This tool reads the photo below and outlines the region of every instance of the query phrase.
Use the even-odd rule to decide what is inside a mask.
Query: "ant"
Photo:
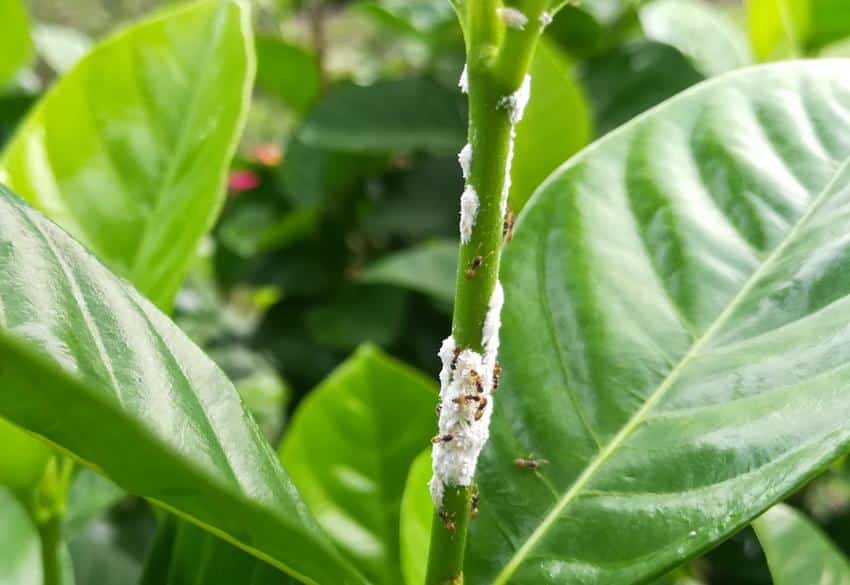
[[[494,366],[493,375],[493,385],[490,393],[495,393],[499,386],[501,373],[502,369],[499,361],[496,361]]]
[[[455,437],[451,434],[446,434],[444,435],[438,435],[432,438],[431,441],[432,444],[446,443],[452,441]]]
[[[456,525],[450,514],[442,508],[439,512],[439,516],[441,520],[446,528],[451,534],[455,534],[456,530]]]
[[[549,461],[544,459],[535,459],[530,457],[528,458],[518,458],[513,460],[513,464],[518,468],[525,469],[536,470],[549,463]]]
[[[479,401],[478,407],[475,414],[474,419],[477,421],[481,419],[484,413],[484,411],[488,403],[487,398],[482,396]]]
[[[476,274],[478,270],[483,263],[484,258],[479,255],[475,255],[472,260],[469,267],[465,272],[465,277],[469,280],[473,278]]]
[[[513,233],[515,221],[515,215],[512,209],[508,208],[504,221],[503,226],[503,240],[507,243],[511,242],[513,238]]]
[[[471,369],[469,375],[470,379],[477,389],[475,390],[480,394],[484,392],[482,382],[480,376],[476,370]]]
[[[479,499],[479,493],[476,487],[472,495],[471,500],[471,510],[470,515],[471,519],[475,519],[478,515]]]

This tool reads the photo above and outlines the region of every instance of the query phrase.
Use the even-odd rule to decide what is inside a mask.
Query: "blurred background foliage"
[[[466,141],[466,104],[456,85],[464,60],[462,36],[448,0],[253,0],[258,74],[248,124],[231,171],[227,204],[211,236],[202,245],[174,310],[179,325],[229,373],[270,440],[277,444],[296,405],[361,344],[369,343],[430,376],[437,371],[435,352],[449,328],[455,269],[458,195],[463,185],[455,155]],[[846,0],[751,0],[747,2],[696,0],[591,0],[564,6],[548,29],[533,64],[532,102],[519,129],[510,207],[517,213],[548,173],[583,146],[673,95],[705,79],[757,62],[803,57],[850,56],[850,10]],[[1,1],[0,147],[36,100],[93,45],[121,25],[172,2],[158,0],[29,0],[23,12],[19,3]],[[157,529],[153,510],[93,473],[83,471],[75,476],[65,525],[77,585],[137,584]],[[755,533],[748,529],[663,582],[754,585],[772,583]],[[850,474],[842,462],[793,498],[845,552],[850,553]],[[39,471],[29,459],[4,468],[3,484],[13,487]],[[14,436],[5,441],[0,420],[0,443],[13,449]]]

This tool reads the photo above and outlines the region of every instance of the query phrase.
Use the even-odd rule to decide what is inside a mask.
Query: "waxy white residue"
[[[540,14],[539,19],[542,28],[545,28],[551,24],[553,18],[549,12],[545,11]]]
[[[476,191],[471,185],[467,185],[460,199],[460,227],[461,243],[466,244],[470,241],[473,227],[474,227],[479,206],[479,199]]]
[[[458,154],[458,160],[462,171],[462,175],[464,180],[468,179],[470,175],[472,158],[472,149],[471,144],[467,143]]]
[[[524,30],[526,25],[528,24],[528,19],[524,13],[517,9],[512,7],[502,7],[497,10],[497,12],[500,18],[507,27],[519,30]]]
[[[488,438],[493,405],[493,393],[496,374],[496,361],[499,344],[499,333],[501,322],[501,311],[504,300],[502,286],[498,282],[490,300],[482,335],[484,352],[480,353],[467,349],[458,351],[454,338],[450,336],[443,343],[439,353],[442,364],[440,375],[440,405],[439,428],[432,450],[433,477],[430,483],[430,492],[436,508],[440,508],[446,486],[468,486],[472,483],[480,453]]]
[[[516,125],[521,121],[526,107],[530,98],[531,80],[531,75],[526,75],[520,87],[513,93],[500,99],[499,103],[499,107],[507,110],[511,124]]]
[[[459,87],[464,94],[468,94],[468,75],[467,66],[465,63],[458,83]]]

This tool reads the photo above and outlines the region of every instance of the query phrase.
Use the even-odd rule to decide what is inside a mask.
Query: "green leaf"
[[[517,211],[521,209],[532,193],[555,168],[587,144],[592,136],[592,125],[591,114],[586,100],[574,77],[571,64],[560,50],[545,40],[539,43],[531,68],[531,98],[522,120],[517,127],[514,158],[511,170],[511,183],[510,199],[512,208]]]
[[[305,314],[305,325],[312,338],[325,347],[342,350],[351,350],[363,343],[369,342],[379,345],[388,345],[397,337],[400,332],[405,311],[406,295],[396,288],[383,286],[354,286],[343,288],[339,294],[329,302],[312,307]]]
[[[153,550],[147,561],[141,585],[229,585],[233,584],[256,585],[293,585],[297,583],[293,578],[189,523],[176,521],[172,516],[165,519],[158,533]]]
[[[0,20],[3,24],[3,33],[0,37],[0,82],[0,90],[11,84],[16,74],[31,61],[33,54],[33,43],[30,34],[30,25],[26,9],[22,0],[0,0]]]
[[[471,530],[467,567],[470,583],[525,585],[542,583],[629,584],[647,581],[728,537],[813,476],[850,445],[850,272],[850,214],[850,138],[845,129],[850,116],[850,61],[811,61],[748,69],[718,77],[674,99],[595,143],[561,167],[527,205],[505,254],[502,277],[506,297],[501,357],[503,371],[489,443],[479,463],[480,513]],[[511,462],[524,456],[549,461],[536,470],[517,467]]]
[[[78,471],[73,479],[68,496],[67,511],[63,520],[63,532],[67,539],[71,539],[104,512],[124,498],[126,494],[122,489],[106,478],[90,470],[83,468]]]
[[[398,80],[381,80],[369,86],[342,85],[332,89],[309,113],[298,133],[299,139],[310,145],[332,150],[366,153],[387,153],[420,149],[438,153],[456,153],[466,141],[463,95],[458,91],[446,88],[425,78],[406,78]]]
[[[426,40],[435,33],[446,27],[454,24],[457,19],[450,3],[432,0],[376,0],[359,3],[359,7],[374,16],[385,25],[409,34],[420,36]]]
[[[640,17],[644,32],[649,39],[674,46],[691,59],[696,69],[708,77],[714,76],[743,66],[752,62],[747,39],[742,31],[719,8],[698,0],[657,0],[640,9]]]
[[[214,221],[223,200],[225,177],[243,122],[253,75],[253,60],[248,12],[238,0],[207,0],[171,11],[127,29],[94,48],[41,100],[8,146],[0,162],[0,179],[77,238],[160,307],[169,308],[200,239]]]
[[[593,110],[597,132],[601,135],[625,123],[635,116],[656,105],[700,81],[704,78],[678,50],[668,45],[646,41],[628,43],[598,57],[589,60],[583,64],[581,77],[587,88]]]
[[[360,276],[361,283],[388,284],[402,287],[429,295],[439,301],[451,303],[454,295],[458,249],[458,242],[450,240],[436,240],[388,255],[366,267]]]
[[[145,497],[311,583],[363,584],[363,579],[339,555],[311,516],[233,387],[220,370],[161,313],[124,281],[112,275],[77,242],[5,189],[0,189],[0,416],[41,435],[116,482],[127,491]]]
[[[297,112],[303,112],[314,102],[318,95],[320,83],[318,66],[315,56],[307,50],[278,38],[265,36],[256,38],[255,45],[257,60],[257,85],[270,94],[280,97],[284,103]]]
[[[0,585],[42,585],[42,575],[40,542],[38,533],[25,510],[12,494],[6,490],[0,488]]]
[[[748,0],[746,4],[751,46],[756,57],[761,61],[797,56],[801,53],[812,26],[810,0]]]
[[[850,585],[850,564],[845,556],[820,530],[802,514],[789,506],[780,504],[774,507],[757,520],[753,524],[768,560],[774,585],[798,585],[806,583],[822,585]]]
[[[0,458],[0,486],[5,486],[18,493],[22,493],[36,485],[41,478],[51,454],[50,449],[40,440],[0,417],[0,444],[3,448]]]
[[[416,458],[410,468],[406,483],[401,505],[400,529],[401,533],[401,555],[402,571],[407,585],[420,585],[425,582],[430,546],[431,530],[434,507],[428,488],[428,484],[432,476],[431,450],[427,449]]]
[[[436,389],[433,382],[400,363],[385,356],[373,347],[363,346],[305,399],[295,414],[280,450],[281,458],[319,522],[335,541],[340,550],[376,583],[401,584],[399,550],[399,528],[400,508],[405,479],[410,465],[434,432]]]
[[[850,11],[847,4],[844,0],[809,0],[811,9],[811,20],[812,24],[807,43],[809,50],[815,50],[850,36]]]

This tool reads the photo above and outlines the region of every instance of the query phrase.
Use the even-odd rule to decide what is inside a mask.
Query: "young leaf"
[[[42,575],[40,542],[38,533],[25,510],[12,494],[4,489],[0,488],[0,535],[0,584],[7,585],[42,585]]]
[[[811,0],[748,0],[746,4],[751,46],[756,57],[760,60],[766,60],[798,56],[802,53],[805,42],[811,31]]]
[[[774,585],[799,585],[803,584],[834,585],[850,585],[850,564],[844,554],[811,522],[800,513],[789,506],[781,504],[774,507],[753,523],[763,549],[767,557]]]
[[[434,508],[428,488],[428,484],[432,476],[431,452],[429,448],[420,454],[414,461],[409,471],[401,504],[400,538],[402,571],[406,585],[420,585],[425,582],[430,545],[432,521]]]
[[[3,33],[0,37],[0,76],[0,91],[4,90],[13,80],[15,75],[28,64],[33,55],[33,43],[30,33],[29,20],[23,0],[0,0],[0,21],[3,27]]]
[[[519,585],[546,583],[627,584],[646,581],[721,541],[814,475],[850,444],[850,274],[845,268],[850,260],[850,135],[845,131],[850,117],[850,60],[788,63],[734,72],[704,83],[608,135],[561,167],[530,201],[505,252],[503,278],[506,299],[501,354],[503,371],[489,443],[479,465],[480,513],[471,530],[467,569],[471,582]]]
[[[410,465],[434,433],[436,392],[434,383],[369,346],[363,346],[307,397],[295,415],[280,450],[281,458],[319,522],[331,535],[337,545],[373,582],[394,585],[401,583],[399,552],[399,512],[405,478]]]
[[[657,0],[640,9],[640,19],[646,36],[652,40],[669,44],[675,47],[692,60],[696,68],[708,78],[743,66],[752,62],[747,39],[742,31],[719,8],[697,0]]]
[[[364,583],[362,577],[343,560],[309,514],[301,498],[226,377],[176,326],[125,282],[111,274],[77,242],[9,192],[0,187],[0,415],[44,437],[106,475],[128,491],[150,499],[310,583]]]
[[[41,478],[51,454],[50,450],[41,440],[28,434],[23,430],[0,418],[0,443],[3,447],[0,457],[0,486],[5,486],[16,492],[23,493],[35,485]]]
[[[511,181],[510,202],[513,209],[518,212],[541,182],[559,165],[586,145],[592,137],[592,122],[589,106],[572,72],[572,65],[560,49],[544,39],[539,43],[531,68],[531,98],[522,120],[517,126],[514,157],[511,169]]]
[[[215,219],[224,197],[224,181],[247,108],[254,68],[247,9],[237,0],[203,0],[128,28],[90,51],[38,104],[0,158],[0,179],[72,234],[163,309],[169,307],[199,241]]]

